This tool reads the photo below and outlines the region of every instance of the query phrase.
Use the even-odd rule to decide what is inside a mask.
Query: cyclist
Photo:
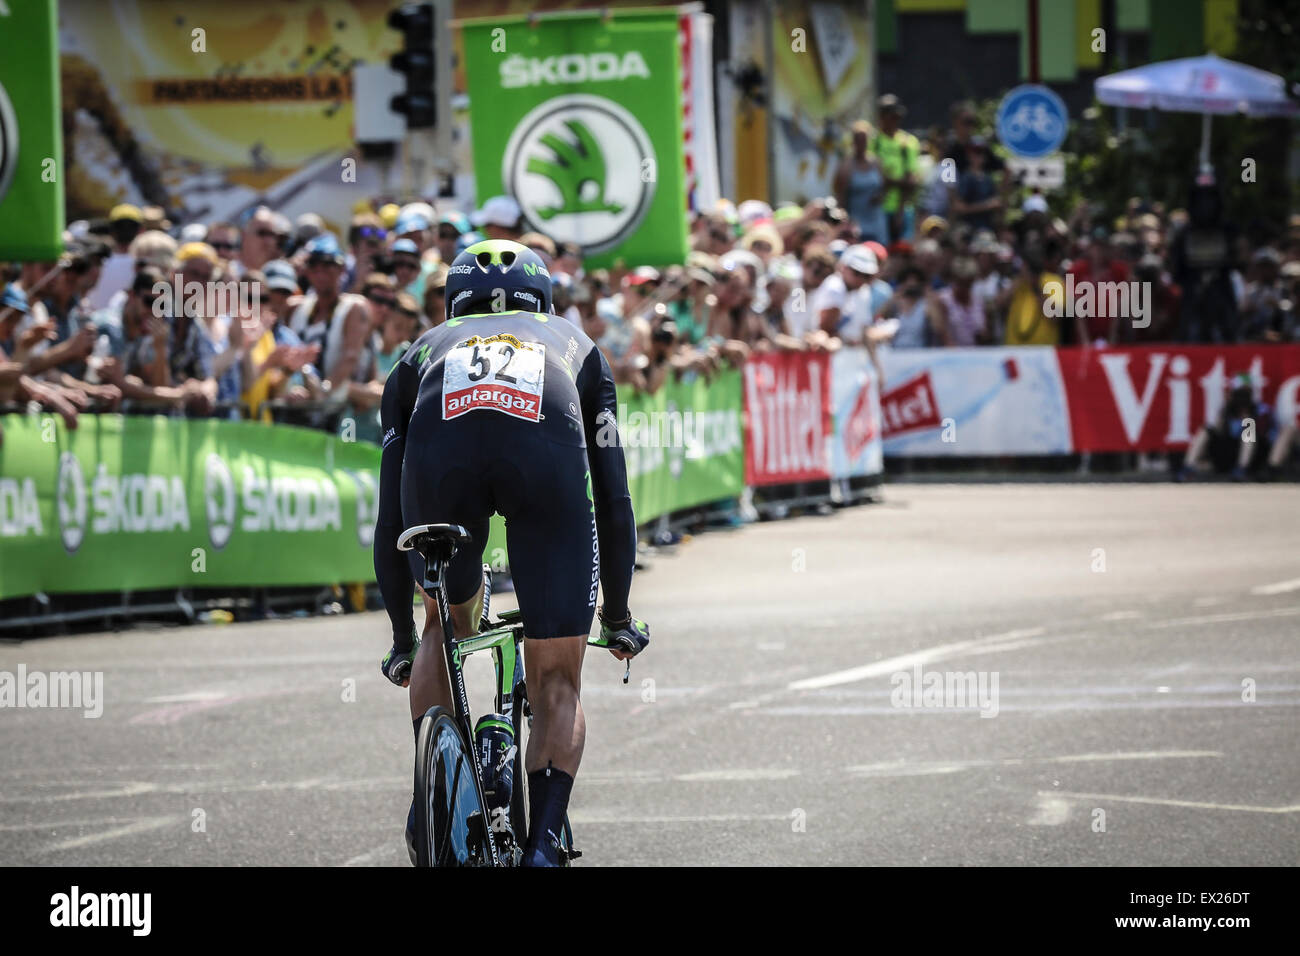
[[[483,240],[461,251],[449,269],[445,293],[448,319],[416,340],[389,375],[381,404],[382,451],[379,508],[373,551],[377,578],[393,628],[393,646],[381,665],[386,678],[410,689],[411,712],[417,735],[421,717],[432,705],[452,706],[438,613],[426,594],[423,639],[417,639],[412,614],[413,586],[422,569],[413,551],[404,556],[394,547],[403,528],[424,523],[459,523],[472,534],[473,544],[460,549],[443,573],[454,628],[462,636],[477,631],[483,594],[482,556],[493,511],[506,517],[511,571],[526,633],[525,656],[534,721],[525,759],[530,807],[524,865],[556,865],[560,862],[559,837],[586,736],[579,695],[581,666],[600,584],[604,593],[599,644],[624,661],[648,645],[649,627],[631,616],[627,605],[636,547],[636,532],[617,427],[615,389],[610,367],[594,344],[578,327],[551,312],[551,276],[537,253],[511,240]],[[407,822],[408,849],[414,861],[414,801]]]

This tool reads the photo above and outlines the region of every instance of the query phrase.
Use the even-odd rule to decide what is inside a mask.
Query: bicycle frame
[[[453,716],[461,729],[471,757],[475,786],[481,806],[486,810],[487,805],[482,783],[480,757],[475,740],[462,668],[462,662],[469,654],[492,649],[496,678],[495,704],[497,713],[510,713],[516,690],[513,679],[524,630],[521,623],[506,625],[459,639],[455,637],[442,574],[448,558],[439,554],[431,556],[425,555],[424,592],[434,596],[444,637],[443,644],[444,656],[452,691]],[[488,844],[493,866],[502,866],[495,841],[485,816],[483,836]]]

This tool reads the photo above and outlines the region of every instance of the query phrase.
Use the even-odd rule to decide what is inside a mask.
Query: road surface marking
[[[804,690],[819,689],[909,670],[918,664],[922,665],[972,652],[988,652],[993,649],[1002,649],[1001,645],[1010,644],[1021,646],[1018,642],[1027,638],[1034,638],[1046,633],[1046,628],[1037,627],[1011,631],[987,637],[938,646],[878,661],[871,664],[792,682],[787,685],[787,690]]]
[[[1255,595],[1274,595],[1293,591],[1300,590],[1300,578],[1296,578],[1253,587],[1250,592]]]
[[[1101,616],[1100,620],[1107,622],[1111,622],[1136,619],[1142,617],[1142,612],[1135,610],[1120,610],[1107,613]]]
[[[228,692],[215,690],[205,691],[201,690],[182,694],[157,696],[144,699],[143,703],[157,704],[168,703],[183,703],[219,700],[229,696]]]
[[[1057,791],[1040,791],[1039,796],[1053,796],[1058,798],[1094,801],[1112,801],[1187,808],[1282,814],[1300,812],[1300,805],[1273,807],[1250,805],[1222,804],[1209,802],[1190,801],[1162,798],[1090,793],[1077,793]]]
[[[98,833],[61,841],[43,848],[43,852],[53,852],[79,848],[135,835],[183,823],[187,818],[179,816],[162,817],[141,819],[137,822]]]
[[[1146,625],[1148,628],[1159,629],[1188,625],[1220,623],[1300,615],[1300,607],[1287,607],[1274,609],[1232,612],[1151,622]]]
[[[569,816],[573,827],[603,824],[699,823],[766,821],[788,821],[793,818],[790,813],[778,814],[739,814],[636,816],[618,810],[602,811],[578,811],[570,810]]]
[[[749,781],[788,779],[799,775],[800,771],[796,769],[750,769],[739,768],[694,772],[676,775],[674,779],[681,782]]]
[[[919,762],[893,761],[845,767],[846,772],[860,776],[908,776],[951,773],[971,769],[1062,763],[1130,761],[1139,760],[1218,758],[1224,756],[1222,751],[1189,750],[1185,751],[1166,751],[1106,752],[1041,757]]]

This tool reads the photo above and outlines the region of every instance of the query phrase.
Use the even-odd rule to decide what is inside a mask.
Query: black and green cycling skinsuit
[[[516,311],[457,317],[421,335],[387,378],[381,407],[382,453],[378,518],[374,542],[374,566],[396,637],[411,634],[413,585],[423,568],[414,552],[398,553],[395,544],[403,528],[426,523],[461,524],[473,535],[473,545],[460,548],[444,578],[450,603],[470,601],[478,588],[491,513],[505,516],[510,567],[527,637],[541,639],[589,634],[600,583],[606,619],[624,620],[636,550],[636,533],[617,421],[617,398],[609,364],[585,333],[561,316]]]

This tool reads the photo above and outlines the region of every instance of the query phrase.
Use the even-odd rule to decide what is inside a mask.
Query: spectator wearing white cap
[[[747,230],[763,222],[771,222],[773,215],[773,210],[768,203],[755,199],[750,199],[742,202],[737,209],[737,218],[743,230]]]
[[[522,214],[518,201],[509,196],[502,195],[489,198],[480,209],[471,214],[470,222],[490,239],[506,239],[518,241],[522,234],[519,225]]]
[[[838,273],[845,286],[847,294],[842,313],[842,320],[836,333],[843,343],[853,345],[863,344],[867,331],[872,325],[876,314],[892,295],[892,288],[879,277],[880,268],[878,259],[874,251],[862,244],[848,247],[839,260]]]
[[[814,244],[806,247],[802,260],[803,277],[802,296],[792,295],[791,323],[787,330],[790,335],[805,340],[816,349],[829,348],[842,320],[847,296],[847,290],[843,279],[837,274],[835,258],[824,244]]]

